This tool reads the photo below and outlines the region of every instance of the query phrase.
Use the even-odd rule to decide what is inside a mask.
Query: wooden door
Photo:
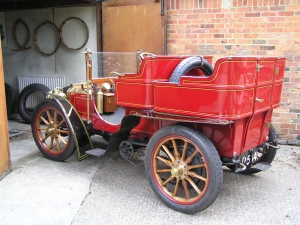
[[[103,2],[102,8],[103,44],[103,52],[135,52],[140,49],[144,52],[149,52],[155,54],[166,54],[165,35],[165,15],[161,16],[162,6],[161,1],[147,0],[128,0],[130,1],[125,1]]]
[[[3,110],[0,110],[0,122],[1,120],[0,127],[0,144],[1,142],[0,149],[0,180],[10,171],[11,167],[10,155],[9,142],[8,121],[7,121],[6,100],[5,96],[4,79],[3,64],[2,57],[2,53],[1,38],[0,39],[0,88],[1,86],[0,90],[0,106]],[[1,33],[0,36],[1,37]]]

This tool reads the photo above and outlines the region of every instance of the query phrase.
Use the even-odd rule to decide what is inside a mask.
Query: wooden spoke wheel
[[[45,101],[37,106],[33,114],[32,123],[32,131],[34,139],[40,151],[48,158],[52,160],[59,161],[65,160],[71,156],[75,150],[74,137],[68,124],[65,116],[59,106],[55,102],[51,101]]]
[[[148,179],[154,191],[166,205],[175,210],[186,213],[193,213],[201,211],[207,208],[213,203],[217,196],[221,187],[223,175],[222,166],[218,154],[216,150],[208,138],[194,129],[178,125],[165,126],[160,130],[151,138],[147,147],[145,162],[145,167]]]

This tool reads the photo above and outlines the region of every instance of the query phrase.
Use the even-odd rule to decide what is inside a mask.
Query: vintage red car
[[[64,161],[76,151],[80,161],[90,154],[100,156],[107,151],[120,150],[120,154],[131,163],[144,169],[152,189],[163,202],[172,209],[185,213],[194,213],[204,210],[214,202],[221,188],[223,177],[223,165],[238,173],[251,174],[268,169],[275,156],[277,149],[276,134],[271,122],[273,108],[280,106],[280,100],[286,59],[277,57],[230,56],[218,59],[212,67],[212,56],[165,56],[142,52],[132,53],[93,53],[86,49],[85,55],[86,63],[86,82],[72,84],[65,95],[59,88],[48,93],[48,98],[36,107],[32,119],[32,131],[35,142],[42,153],[51,160]],[[94,149],[91,135],[100,135],[109,142],[106,149]],[[88,143],[90,151],[83,150]]]

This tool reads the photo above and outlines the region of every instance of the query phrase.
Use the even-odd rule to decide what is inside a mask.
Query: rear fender
[[[80,147],[84,147],[88,142],[93,150],[93,148],[94,148],[87,129],[78,112],[68,100],[56,95],[50,94],[48,94],[47,98],[50,98],[55,100],[58,105],[61,109],[65,117],[73,135],[75,140],[77,155],[78,160],[80,161],[87,157],[89,155],[82,151],[81,151]]]

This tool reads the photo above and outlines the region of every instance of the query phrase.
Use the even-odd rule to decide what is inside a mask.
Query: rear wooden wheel
[[[55,102],[49,101],[45,101],[37,106],[33,114],[32,125],[32,133],[35,141],[40,151],[48,158],[52,160],[59,161],[64,161],[72,155],[75,150],[75,146],[74,137],[72,133],[66,118],[59,106]]]
[[[195,213],[203,210],[210,206],[215,200],[220,190],[222,182],[223,174],[221,163],[218,154],[216,150],[208,138],[194,129],[183,126],[176,125],[172,125],[163,128],[156,133],[150,140],[146,150],[145,164],[147,176],[153,190],[161,199],[166,205],[175,210],[185,213]]]

